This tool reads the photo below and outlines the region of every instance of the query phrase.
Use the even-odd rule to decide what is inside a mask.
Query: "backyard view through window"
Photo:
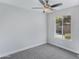
[[[65,39],[70,40],[71,38],[71,16],[69,15],[65,16],[57,16],[56,19],[56,38]]]

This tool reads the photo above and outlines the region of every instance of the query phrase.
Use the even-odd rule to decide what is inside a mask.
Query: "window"
[[[65,16],[57,16],[56,19],[56,36],[55,34],[56,38],[62,39],[65,39],[70,40],[71,38],[71,16],[69,15]]]

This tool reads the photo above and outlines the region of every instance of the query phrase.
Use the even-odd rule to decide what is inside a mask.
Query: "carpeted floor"
[[[6,57],[0,59],[79,59],[76,55],[63,49],[58,48],[58,47],[47,44],[43,44],[45,45],[41,45],[41,46],[30,49],[24,51],[11,55],[11,57]]]

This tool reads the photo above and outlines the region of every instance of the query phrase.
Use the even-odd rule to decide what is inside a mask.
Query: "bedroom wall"
[[[48,34],[49,32],[48,37],[48,43],[56,45],[63,48],[71,51],[75,53],[78,53],[79,55],[79,6],[76,6],[69,8],[57,11],[54,11],[53,14],[49,14],[48,16],[49,20],[48,25],[49,25],[49,29],[48,32],[49,30]],[[63,16],[64,15],[71,15],[71,38],[72,36],[71,40],[67,40],[55,39],[54,35],[56,31],[54,30],[56,30],[55,19],[56,21],[55,17],[58,16]]]
[[[46,24],[45,15],[43,13],[31,11],[17,7],[1,3],[0,4],[0,57],[8,55],[22,50],[30,48],[36,46],[46,43]]]

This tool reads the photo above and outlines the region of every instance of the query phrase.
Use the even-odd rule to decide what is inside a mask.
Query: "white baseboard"
[[[79,52],[68,48],[64,46],[60,45],[56,43],[53,43],[49,42],[48,44],[54,45],[64,49],[74,53],[79,55]]]
[[[29,46],[21,49],[18,49],[18,50],[7,53],[6,53],[2,55],[0,55],[0,58],[5,57],[10,57],[11,54],[14,54],[25,50],[36,47],[47,43],[45,42],[41,42],[43,43],[37,43],[39,44]]]

